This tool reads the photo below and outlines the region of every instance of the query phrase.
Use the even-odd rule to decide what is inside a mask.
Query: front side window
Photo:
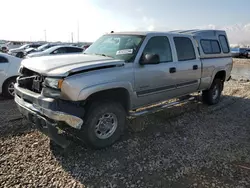
[[[93,54],[98,55],[107,56],[111,57],[115,59],[121,59],[127,61],[132,61],[135,57],[140,46],[145,36],[135,35],[116,34],[118,35],[111,34],[113,35],[105,35],[101,37],[89,47],[84,51],[84,54]]]
[[[196,59],[196,57],[193,44],[192,42],[189,38],[185,37],[174,37],[174,41],[177,53],[178,61],[183,61]]]
[[[0,63],[8,63],[8,59],[2,56],[0,56]]]
[[[171,62],[172,60],[172,54],[170,45],[169,40],[167,37],[163,36],[158,36],[150,38],[143,52],[145,54],[155,54],[159,55],[160,61],[160,63],[167,62]]]

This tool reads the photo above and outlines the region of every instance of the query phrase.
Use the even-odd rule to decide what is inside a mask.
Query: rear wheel
[[[4,97],[11,99],[13,99],[15,94],[14,89],[14,85],[16,81],[16,78],[11,78],[6,81],[5,82],[3,86],[3,93]]]
[[[123,107],[120,103],[109,101],[111,102],[101,102],[93,104],[88,111],[86,117],[86,122],[83,126],[82,133],[80,136],[82,140],[86,141],[91,147],[99,149],[104,148],[111,145],[117,141],[119,139],[123,132],[125,127],[126,119],[126,115],[125,111]]]
[[[211,86],[208,90],[204,90],[202,93],[202,99],[204,103],[211,105],[217,104],[219,102],[223,88],[224,83],[223,82],[221,79],[217,79],[217,77],[213,82]]]

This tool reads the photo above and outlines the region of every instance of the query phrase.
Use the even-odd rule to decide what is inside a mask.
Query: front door
[[[176,62],[173,61],[171,45],[167,36],[153,36],[147,40],[145,47],[142,54],[158,54],[160,58],[159,64],[152,64],[140,65],[139,62],[136,62],[135,67],[135,88],[137,96],[137,102],[136,106],[141,106],[148,105],[150,100],[150,103],[154,103],[171,98],[173,98],[176,87],[176,78],[175,74],[176,68]],[[143,49],[143,44],[142,47]]]

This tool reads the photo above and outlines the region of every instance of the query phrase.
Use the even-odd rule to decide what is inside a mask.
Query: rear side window
[[[83,50],[84,49],[71,47],[69,48],[68,46],[67,51],[67,53],[71,53],[82,52]]]
[[[229,46],[225,36],[224,35],[220,35],[219,38],[220,43],[222,48],[223,53],[229,53],[230,49],[229,51]]]
[[[178,61],[183,61],[196,59],[194,48],[192,42],[189,38],[185,37],[174,37],[174,41],[177,53],[178,59]]]
[[[201,46],[203,50],[204,53],[207,54],[217,54],[221,53],[221,50],[219,44],[217,40],[201,40]]]
[[[2,56],[0,56],[0,63],[7,63],[8,61],[8,59]]]

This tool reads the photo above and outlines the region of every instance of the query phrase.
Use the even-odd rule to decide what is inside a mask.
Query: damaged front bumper
[[[30,121],[36,125],[39,130],[47,135],[64,148],[67,144],[62,140],[66,140],[60,136],[58,132],[58,124],[62,123],[69,126],[71,128],[76,129],[81,129],[83,122],[82,118],[79,118],[84,115],[84,111],[83,107],[72,102],[68,102],[57,99],[50,98],[41,96],[40,94],[31,91],[20,87],[15,83],[15,101],[17,105],[20,112]]]

